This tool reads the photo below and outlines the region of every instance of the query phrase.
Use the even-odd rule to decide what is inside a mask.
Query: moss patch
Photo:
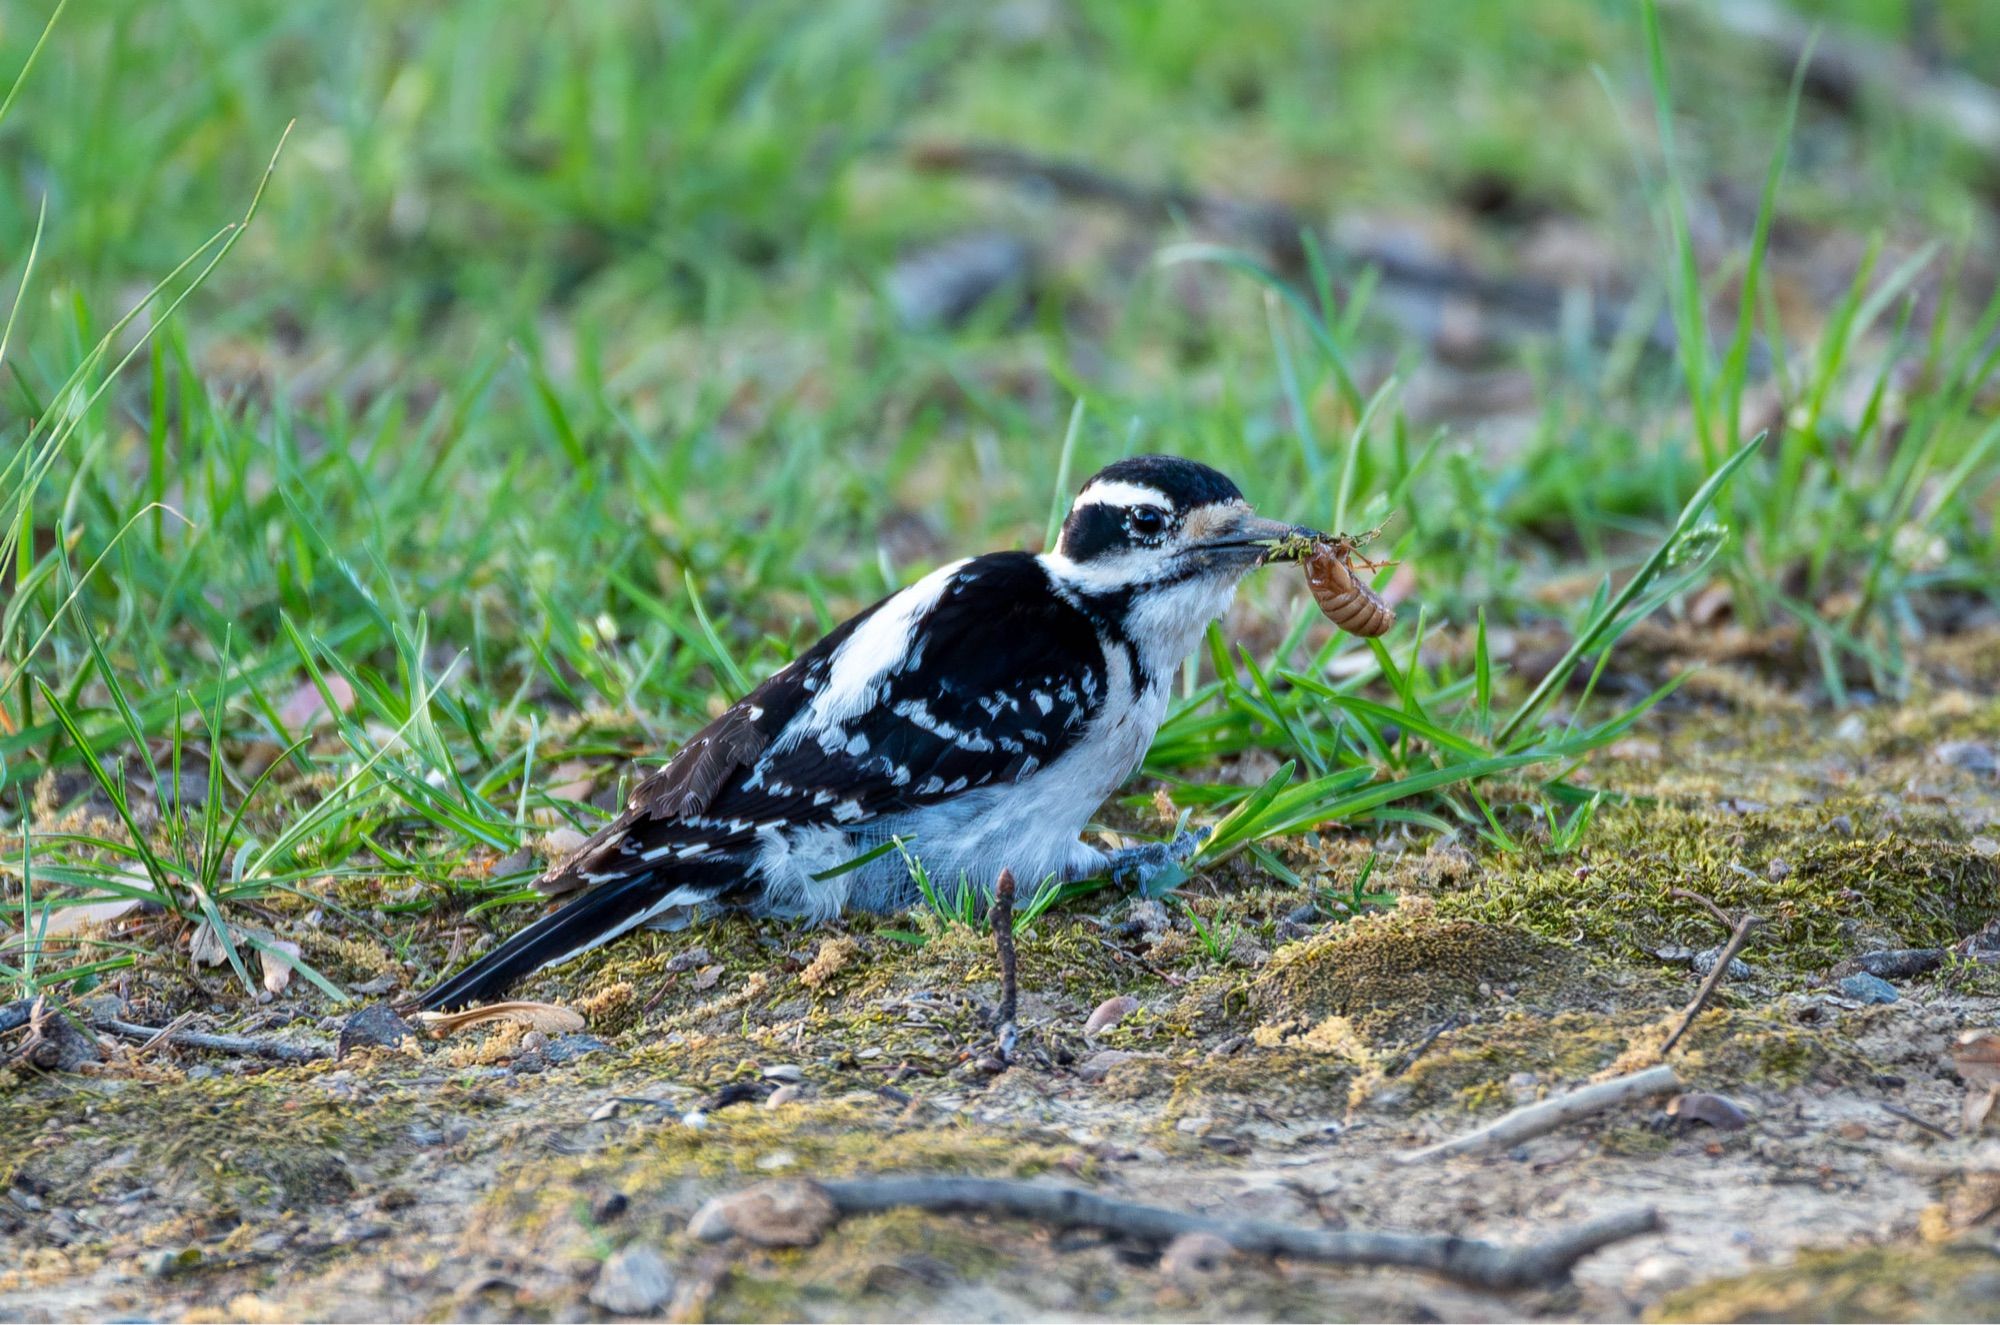
[[[2000,1255],[1989,1247],[1965,1242],[1939,1246],[1883,1247],[1805,1253],[1790,1264],[1715,1281],[1670,1295],[1647,1319],[1658,1321],[1781,1321],[1806,1319],[1839,1322],[1943,1320],[2000,1321]]]
[[[1588,865],[1527,854],[1497,858],[1477,884],[1436,897],[1438,916],[1512,926],[1610,958],[1664,945],[1713,946],[1723,935],[1697,904],[1670,894],[1676,888],[1703,893],[1729,911],[1751,910],[1767,918],[1745,956],[1756,965],[1791,978],[1818,974],[1852,953],[1885,947],[1949,945],[2000,914],[2000,865],[1979,853],[1946,822],[1892,824],[1878,807],[1856,805],[1851,813],[1838,806],[1738,814],[1665,809],[1608,812]]]
[[[1360,1034],[1373,1038],[1403,1036],[1450,1017],[1489,1007],[1500,997],[1553,998],[1568,979],[1567,999],[1576,995],[1581,963],[1566,950],[1517,926],[1439,915],[1424,905],[1407,905],[1390,914],[1367,917],[1279,950],[1247,990],[1249,1007],[1266,1021],[1305,1030],[1333,1017],[1346,1017]]]

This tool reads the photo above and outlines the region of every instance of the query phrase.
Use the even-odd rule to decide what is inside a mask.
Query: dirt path
[[[11,1074],[0,1114],[0,1320],[136,1316],[197,1319],[551,1318],[588,1314],[604,1258],[628,1243],[656,1248],[672,1271],[654,1312],[686,1318],[1284,1318],[1991,1317],[2000,1311],[2000,1264],[1989,1222],[2000,1201],[2000,1146],[1940,1139],[1891,1109],[1956,1129],[1964,1091],[1951,1066],[1955,1036],[2000,1022],[2000,978],[1965,959],[1895,984],[1896,1002],[1871,1006],[1836,981],[1859,952],[1960,942],[2000,915],[2000,784],[1979,758],[2000,743],[2000,704],[1968,691],[1848,723],[1791,709],[1753,719],[1666,714],[1591,771],[1601,784],[1658,795],[1656,805],[1605,812],[1587,856],[1450,849],[1384,854],[1376,878],[1404,899],[1389,915],[1302,914],[1299,892],[1224,883],[1197,901],[1223,957],[1180,921],[1118,905],[1045,917],[1021,937],[1025,1029],[1015,1067],[993,1074],[982,1011],[996,989],[989,944],[964,929],[863,924],[838,935],[733,923],[621,945],[526,990],[585,1008],[591,1033],[549,1041],[508,1029],[297,1067],[159,1052],[84,1075]],[[805,1251],[696,1244],[683,1226],[706,1196],[767,1177],[913,1171],[1041,1175],[1188,1210],[1525,1240],[1550,1227],[1636,1204],[1659,1209],[1666,1229],[1591,1257],[1562,1291],[1484,1295],[1409,1272],[1349,1272],[1247,1259],[1180,1275],[1119,1239],[993,1220],[898,1213],[851,1220]],[[1662,1127],[1656,1107],[1617,1110],[1497,1155],[1396,1168],[1388,1155],[1652,1058],[1698,979],[1676,954],[1721,942],[1719,927],[1673,887],[1768,917],[1734,980],[1673,1057],[1690,1088],[1724,1094],[1750,1116],[1740,1132]],[[1300,844],[1289,862],[1309,881],[1344,887],[1365,843]],[[1091,1008],[1123,992],[1140,1008],[1095,1040],[1081,1033]],[[280,1032],[327,1037],[332,1020]]]

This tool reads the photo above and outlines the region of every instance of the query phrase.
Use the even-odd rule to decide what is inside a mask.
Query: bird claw
[[[1211,829],[1206,826],[1183,831],[1169,842],[1153,842],[1123,848],[1108,854],[1109,876],[1113,882],[1122,886],[1137,886],[1143,891],[1149,891],[1152,883],[1168,871],[1186,864],[1210,835]]]

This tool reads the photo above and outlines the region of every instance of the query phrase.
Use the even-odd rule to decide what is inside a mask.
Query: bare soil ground
[[[1359,836],[1298,843],[1287,858],[1321,901],[1243,870],[1196,891],[1214,948],[1182,918],[1117,900],[1043,916],[1022,933],[1023,1033],[1012,1067],[988,1064],[996,970],[988,938],[930,917],[811,931],[731,922],[638,939],[544,976],[524,994],[578,1006],[590,1033],[553,1039],[505,1026],[298,1066],[156,1048],[67,1074],[8,1069],[0,1115],[0,1319],[535,1319],[609,1315],[589,1298],[607,1256],[635,1241],[658,1249],[674,1276],[655,1313],[679,1318],[898,1319],[1928,1319],[2000,1317],[2000,1145],[1938,1135],[1961,1128],[1955,1037],[2000,1023],[2000,979],[1977,958],[1979,932],[2000,914],[2000,785],[1989,764],[2000,727],[1984,650],[1967,649],[1911,702],[1844,717],[1789,700],[1745,665],[1724,665],[1587,772],[1593,782],[1648,798],[1603,814],[1584,854],[1384,843],[1373,884],[1400,894],[1394,911],[1351,917],[1334,901],[1371,845]],[[1039,1176],[1194,1211],[1529,1241],[1551,1228],[1619,1208],[1656,1207],[1665,1229],[1591,1256],[1562,1290],[1487,1295],[1408,1271],[1357,1272],[1247,1258],[1182,1272],[1120,1238],[976,1217],[897,1213],[847,1220],[812,1248],[776,1252],[691,1240],[686,1219],[708,1196],[770,1177],[913,1172]],[[1497,1155],[1395,1167],[1392,1153],[1471,1128],[1510,1107],[1653,1061],[1700,978],[1680,957],[1722,942],[1721,928],[1674,887],[1766,916],[1746,961],[1671,1058],[1689,1089],[1724,1094],[1749,1116],[1742,1131],[1667,1126],[1657,1105],[1612,1111]],[[1965,946],[1872,1005],[1838,982],[1870,950]],[[293,1014],[272,1007],[270,1035],[331,1043],[342,1017]],[[134,992],[123,1011],[153,1025],[203,1004]],[[1126,992],[1139,1009],[1094,1038],[1082,1032],[1093,1007]]]

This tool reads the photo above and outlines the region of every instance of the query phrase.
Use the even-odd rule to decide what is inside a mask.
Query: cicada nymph
[[[1355,562],[1370,573],[1389,563],[1371,561],[1358,555],[1358,549],[1375,538],[1379,528],[1356,535],[1325,535],[1303,530],[1275,544],[1269,556],[1273,560],[1297,560],[1303,564],[1309,588],[1322,613],[1339,628],[1357,637],[1375,637],[1385,634],[1395,623],[1395,611],[1356,571]]]
[[[1395,624],[1395,610],[1357,573],[1353,564],[1357,540],[1344,535],[1331,539],[1317,540],[1303,561],[1308,585],[1323,615],[1342,630],[1358,637],[1379,637]],[[1361,558],[1362,566],[1372,571],[1380,565]]]

